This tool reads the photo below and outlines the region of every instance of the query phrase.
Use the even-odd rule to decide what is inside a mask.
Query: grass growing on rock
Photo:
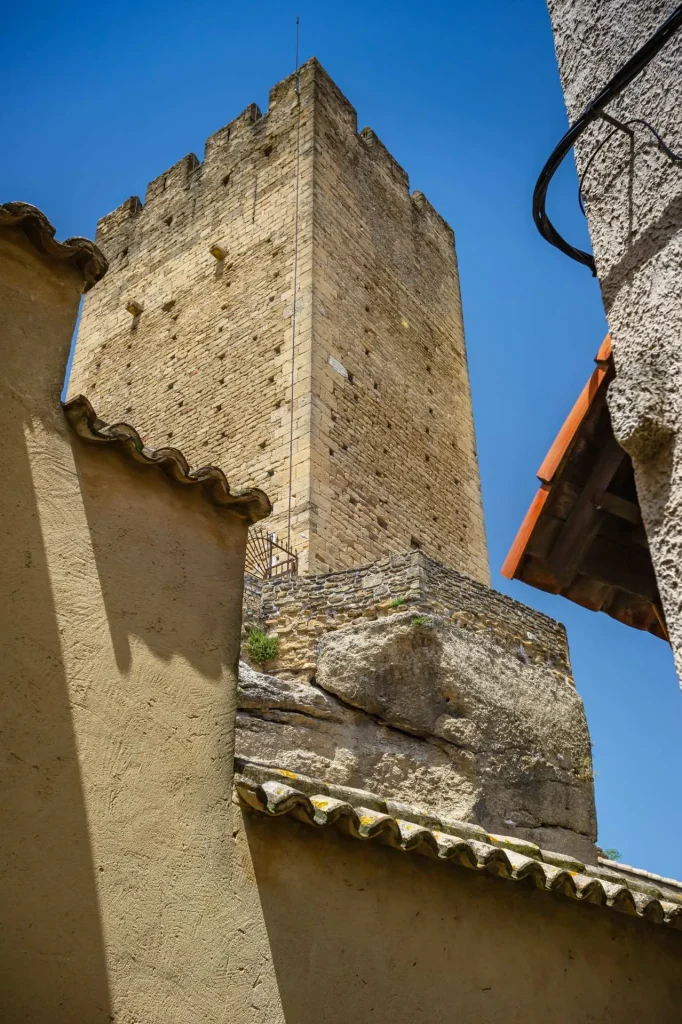
[[[580,782],[592,782],[594,779],[594,772],[591,757],[585,756],[578,764],[576,772],[577,777]]]
[[[277,657],[279,650],[279,638],[270,635],[264,630],[257,627],[250,627],[247,632],[247,639],[246,648],[250,659],[256,664],[260,665],[273,660]]]

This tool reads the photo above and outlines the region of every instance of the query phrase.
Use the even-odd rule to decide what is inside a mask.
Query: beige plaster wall
[[[632,137],[617,132],[594,160],[584,190],[589,226],[601,289],[612,338],[617,375],[609,390],[608,401],[616,437],[632,458],[640,503],[679,676],[682,680],[682,563],[679,556],[682,543],[682,394],[680,390],[682,313],[682,170],[660,151],[655,138],[640,124]],[[573,122],[594,96],[678,6],[674,0],[548,0],[569,119]],[[679,112],[682,101],[682,35],[680,31],[606,111],[623,121],[646,118],[677,154],[682,148]],[[611,125],[599,122],[581,137],[575,151],[579,171],[583,169],[597,145],[611,130]]]
[[[562,898],[377,845],[283,819],[270,819],[245,811],[241,827],[235,822],[234,921],[239,925],[231,955],[236,997],[258,978],[252,989],[253,1012],[243,1020],[293,1024],[346,1024],[350,1021],[400,1022],[444,1020],[469,1024],[626,1024],[642,1021],[675,1024],[680,1020],[682,934],[590,905],[576,905]]]
[[[225,897],[231,854],[225,842],[231,788],[234,699],[246,525],[210,504],[199,488],[181,489],[155,470],[125,462],[116,451],[88,446],[71,434],[57,402],[82,282],[74,271],[41,258],[17,236],[3,237],[0,264],[2,337],[0,428],[4,480],[0,493],[2,645],[0,835],[0,1004],[4,1021],[172,1024],[222,1020],[230,909]]]

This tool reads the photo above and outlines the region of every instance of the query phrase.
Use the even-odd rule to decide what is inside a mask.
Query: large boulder
[[[242,673],[237,751],[242,756],[339,784],[376,792],[381,797],[406,802],[434,813],[476,823],[491,831],[527,839],[593,862],[596,825],[589,736],[583,706],[569,675],[550,660],[530,655],[527,648],[490,629],[475,629],[436,617],[406,613],[342,628],[321,637],[315,680],[310,684],[263,676],[245,668]]]

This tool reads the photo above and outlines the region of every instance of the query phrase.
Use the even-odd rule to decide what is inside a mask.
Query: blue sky
[[[6,11],[0,48],[1,128],[5,154],[0,166],[0,199],[33,202],[53,220],[60,238],[78,234],[93,237],[97,219],[133,194],[144,195],[145,184],[190,150],[202,156],[204,139],[254,100],[265,110],[269,87],[293,69],[295,15],[301,16],[301,61],[315,54],[358,109],[360,126],[370,125],[410,174],[412,187],[422,190],[456,230],[489,544],[494,586],[566,623],[577,686],[585,702],[594,746],[600,844],[619,848],[625,861],[682,879],[682,829],[678,812],[682,759],[682,702],[668,646],[661,641],[556,598],[499,578],[499,568],[536,487],[535,471],[593,366],[592,360],[606,329],[598,286],[587,271],[548,246],[535,231],[529,210],[536,175],[567,124],[544,0],[423,2],[322,3],[263,0],[256,5],[173,0],[106,5],[38,3]],[[570,160],[558,177],[550,197],[551,216],[571,240],[590,246],[577,202],[575,174]]]

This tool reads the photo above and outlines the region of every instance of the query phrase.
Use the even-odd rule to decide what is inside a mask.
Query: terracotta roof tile
[[[200,487],[214,505],[228,509],[251,523],[255,523],[270,514],[272,507],[269,499],[263,491],[256,488],[233,492],[222,470],[213,466],[191,469],[183,454],[175,448],[152,449],[145,446],[135,428],[123,422],[109,424],[99,419],[88,399],[83,396],[77,396],[64,404],[64,412],[73,429],[80,437],[89,442],[111,446],[120,449],[122,453],[140,464],[158,469],[180,484]]]
[[[607,387],[614,374],[610,335],[606,336],[595,357],[596,366],[537,472],[541,484],[523,520],[502,567],[501,574],[508,579],[517,578],[537,588],[562,595],[591,610],[601,610],[627,624],[667,637],[656,581],[639,510],[631,461],[615,440],[606,402]]]
[[[336,827],[352,837],[365,841],[375,840],[403,851],[426,854],[454,866],[517,882],[528,882],[541,891],[560,893],[573,900],[592,903],[654,923],[682,929],[682,884],[665,878],[665,887],[660,888],[636,877],[634,869],[621,873],[618,865],[604,862],[608,867],[589,865],[511,837],[489,835],[476,824],[434,819],[433,813],[425,817],[416,809],[404,808],[401,818],[387,812],[391,802],[371,795],[372,808],[362,805],[366,794],[343,787],[341,799],[331,784],[236,758],[235,788],[241,800],[254,811],[273,817],[286,815],[316,828]]]
[[[20,202],[12,202],[0,205],[0,228],[11,228],[20,230],[37,250],[55,259],[69,263],[78,269],[84,278],[86,291],[102,278],[108,268],[108,262],[99,248],[90,240],[79,237],[73,237],[60,242],[55,239],[55,228],[41,211],[34,206]]]
[[[558,468],[572,442],[579,428],[606,379],[610,354],[610,336],[607,335],[594,360],[599,364],[590,377],[537,472],[538,479],[543,483],[551,483]]]

